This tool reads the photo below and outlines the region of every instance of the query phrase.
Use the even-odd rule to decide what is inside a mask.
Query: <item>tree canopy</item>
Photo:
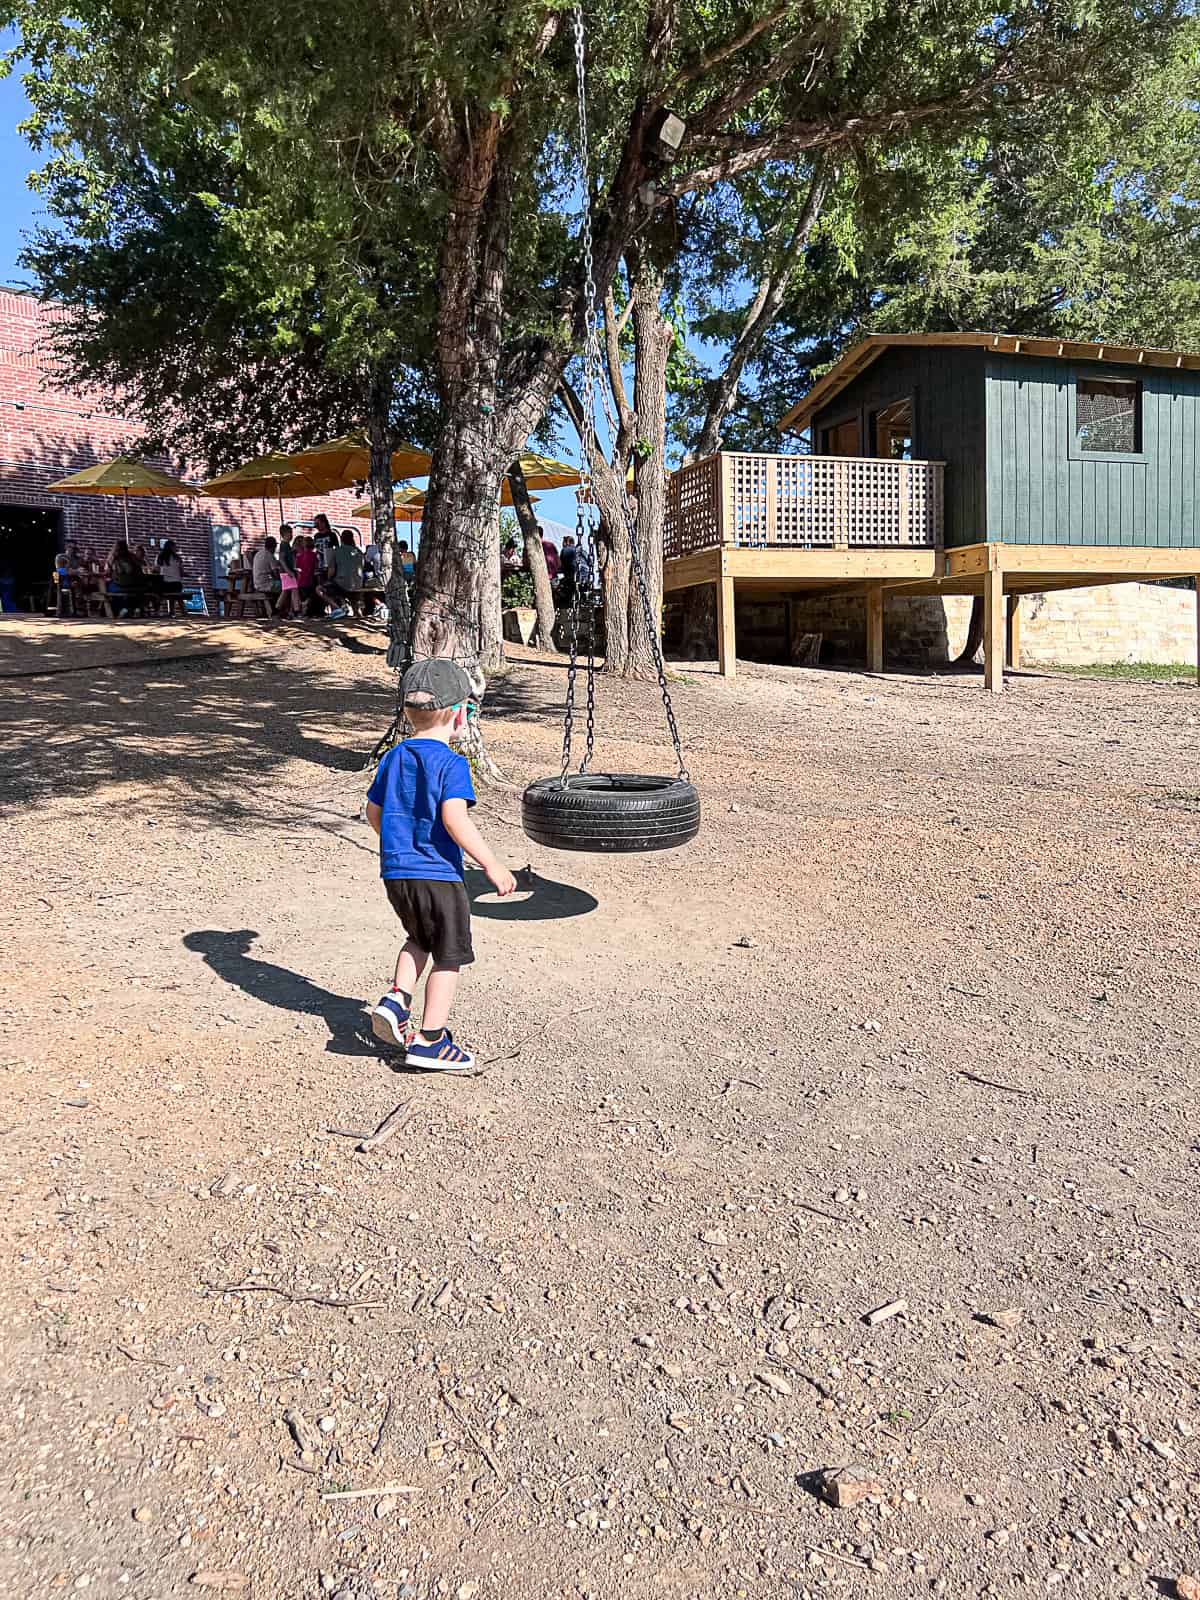
[[[876,314],[936,275],[905,260],[902,228],[887,251],[863,225],[870,188],[936,192],[941,172],[954,171],[958,212],[976,218],[981,180],[992,197],[1005,187],[984,156],[1023,150],[1022,119],[1045,139],[1063,118],[1085,127],[1089,106],[1130,96],[1173,51],[1186,0],[1036,0],[998,13],[980,0],[918,0],[900,9],[877,0],[613,1],[586,6],[590,172],[582,184],[572,12],[527,0],[430,8],[413,0],[292,0],[288,7],[151,0],[83,0],[66,19],[53,0],[2,0],[31,60],[32,132],[50,156],[42,181],[63,229],[58,267],[43,240],[47,281],[120,328],[113,301],[88,289],[117,275],[110,252],[135,239],[166,299],[172,249],[201,257],[188,293],[214,333],[237,326],[257,360],[264,336],[274,359],[316,363],[321,389],[409,373],[437,402],[434,454],[418,577],[417,647],[470,652],[500,476],[545,413],[593,309],[579,247],[581,210],[591,215],[596,289],[602,297],[624,255],[636,249],[669,296],[683,243],[699,261],[707,219],[759,211],[747,234],[786,253],[796,195],[824,162],[837,174],[834,210],[804,249],[827,252],[846,282],[864,283],[875,262],[895,264],[879,303],[867,293],[862,314]],[[667,108],[684,122],[676,152],[657,137]],[[827,330],[793,297],[793,327]],[[825,342],[833,346],[856,318],[843,316]],[[131,334],[131,367],[150,359]],[[986,250],[986,228],[966,230]],[[129,193],[145,196],[127,217]]]

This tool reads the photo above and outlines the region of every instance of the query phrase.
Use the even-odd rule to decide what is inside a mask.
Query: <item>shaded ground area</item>
[[[748,670],[731,686],[690,665],[674,689],[706,825],[688,850],[652,857],[554,856],[519,832],[519,789],[483,795],[480,823],[534,888],[503,904],[472,880],[479,962],[464,983],[457,1027],[490,1064],[479,1078],[435,1081],[395,1072],[366,1029],[363,1007],[385,985],[396,940],[360,809],[363,759],[391,711],[381,638],[366,628],[294,632],[198,625],[182,661],[179,627],[63,628],[37,623],[0,628],[0,673],[61,666],[76,641],[93,670],[7,680],[0,701],[0,798],[10,882],[0,910],[4,1091],[0,1591],[164,1599],[222,1582],[252,1596],[552,1597],[1155,1594],[1200,1564],[1194,1511],[1200,1455],[1195,936],[1200,835],[1200,698],[1194,686],[1018,676],[996,701],[969,679]],[[562,667],[524,654],[493,698],[492,749],[517,784],[556,768]],[[654,686],[602,686],[604,765],[661,771],[666,761]],[[813,1495],[816,1472],[854,1463],[876,1486],[858,1505],[836,1510]],[[355,1143],[402,1102],[400,1131],[366,1154]],[[864,1315],[898,1299],[906,1308],[872,1326]]]

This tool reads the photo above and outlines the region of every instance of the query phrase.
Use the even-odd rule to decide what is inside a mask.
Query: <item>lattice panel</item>
[[[721,545],[720,497],[721,493],[721,456],[715,455],[681,468],[668,477],[664,550],[668,559]]]
[[[943,467],[942,463],[853,457],[776,456],[727,453],[682,468],[669,479],[666,552],[669,558],[720,545],[813,547],[933,547],[943,542]]]

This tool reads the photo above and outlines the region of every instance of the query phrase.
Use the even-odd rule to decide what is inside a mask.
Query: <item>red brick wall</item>
[[[21,292],[0,288],[0,503],[62,510],[65,536],[101,558],[124,532],[121,498],[54,493],[46,485],[99,461],[130,451],[139,430],[136,417],[113,415],[103,409],[106,396],[80,391],[69,392],[56,388],[39,345],[48,326],[64,312]],[[263,538],[263,505],[259,500],[131,498],[129,502],[130,544],[145,544],[151,556],[168,536],[180,548],[188,573],[212,590],[211,529],[215,523],[237,528],[246,553]],[[284,498],[282,521],[305,522],[323,510],[334,524],[354,526],[364,535],[368,524],[351,520],[349,512],[360,497],[351,489],[320,497]],[[153,457],[151,463],[189,482],[199,482],[201,474],[184,463]],[[274,535],[281,519],[274,498],[266,507],[268,528]],[[259,453],[251,445],[246,457]]]

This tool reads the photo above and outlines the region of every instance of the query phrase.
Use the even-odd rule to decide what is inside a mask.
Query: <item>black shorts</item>
[[[391,904],[410,939],[430,954],[437,965],[462,966],[474,962],[471,934],[469,901],[463,881],[385,879],[384,884]]]

